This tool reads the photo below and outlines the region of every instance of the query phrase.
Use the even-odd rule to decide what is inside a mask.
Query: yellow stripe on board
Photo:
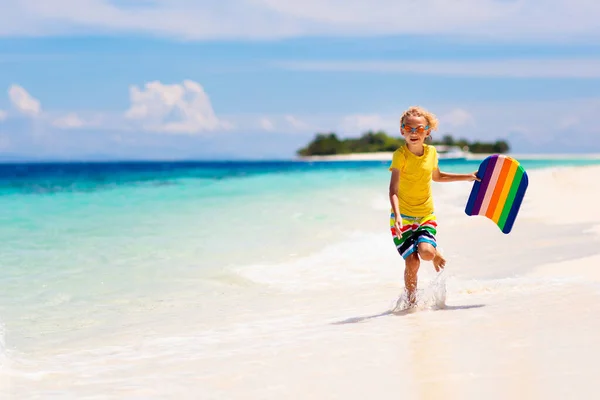
[[[506,200],[510,191],[516,172],[518,165],[518,163],[510,159],[511,165],[506,178],[502,191],[492,218],[493,222],[497,224],[499,220],[505,205]]]

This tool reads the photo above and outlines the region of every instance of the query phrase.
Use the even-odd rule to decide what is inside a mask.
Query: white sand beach
[[[35,362],[13,362],[14,371],[3,379],[5,393],[27,394],[30,387],[49,395],[41,398],[82,398],[273,399],[503,399],[589,399],[598,397],[597,377],[600,372],[600,186],[597,182],[600,167],[567,167],[529,172],[530,186],[512,233],[505,235],[489,220],[464,215],[464,195],[469,189],[469,183],[434,185],[440,225],[438,240],[448,260],[447,269],[437,277],[430,264],[424,263],[419,274],[421,309],[408,313],[390,314],[390,306],[402,290],[402,262],[392,245],[386,225],[388,204],[383,193],[373,193],[371,208],[357,209],[357,218],[371,220],[373,225],[381,225],[381,231],[353,236],[350,231],[348,240],[312,255],[300,255],[284,265],[258,265],[239,268],[237,280],[227,283],[201,304],[189,302],[185,319],[167,309],[152,329],[117,334],[109,344],[90,339],[77,353],[41,355]],[[84,372],[94,367],[94,374]]]

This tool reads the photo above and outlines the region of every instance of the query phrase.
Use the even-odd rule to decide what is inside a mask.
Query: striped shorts
[[[436,238],[437,228],[437,221],[434,213],[424,217],[412,217],[401,214],[402,220],[402,234],[397,236],[395,225],[395,215],[392,211],[390,218],[390,227],[395,245],[400,255],[405,259],[418,249],[419,243],[430,243],[435,249],[437,246]]]

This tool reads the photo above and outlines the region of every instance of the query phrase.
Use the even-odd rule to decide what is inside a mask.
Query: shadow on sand
[[[394,312],[390,310],[378,314],[372,315],[362,316],[349,318],[344,320],[333,322],[330,324],[335,325],[339,325],[346,324],[363,322],[367,320],[381,317],[386,316],[402,316],[415,313],[420,310],[416,308],[412,308]],[[445,306],[441,308],[430,309],[429,311],[437,311],[460,310],[479,308],[486,306],[482,304],[474,304],[476,305],[454,306]]]

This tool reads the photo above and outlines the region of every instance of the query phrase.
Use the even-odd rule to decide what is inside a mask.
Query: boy
[[[439,171],[437,153],[435,147],[425,144],[425,140],[430,136],[432,130],[437,129],[438,121],[435,115],[420,107],[414,106],[405,111],[400,120],[401,133],[407,142],[395,151],[389,169],[391,173],[389,192],[391,211],[390,226],[397,250],[405,261],[404,279],[408,303],[413,306],[416,302],[417,275],[420,265],[420,259],[432,262],[437,272],[444,268],[446,261],[437,249],[436,235],[437,225],[431,188],[431,181],[440,182],[469,181],[479,180],[475,173],[467,174],[456,174]]]

